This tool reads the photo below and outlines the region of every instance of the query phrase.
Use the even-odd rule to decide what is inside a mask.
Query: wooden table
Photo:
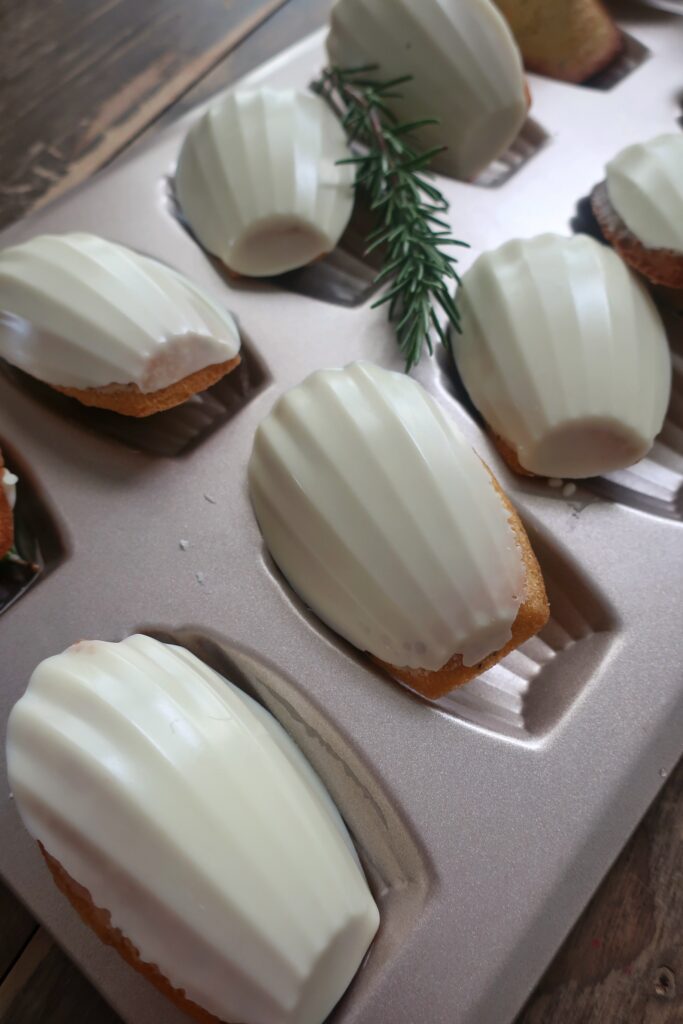
[[[0,0],[0,227],[78,184],[134,141],[326,21],[330,0],[59,0]],[[683,1024],[683,766],[681,762],[542,979],[519,1018],[517,1024]],[[116,1015],[9,890],[0,884],[0,1024],[116,1024]]]

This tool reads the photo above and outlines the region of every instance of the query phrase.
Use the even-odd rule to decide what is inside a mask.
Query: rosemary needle
[[[453,238],[445,216],[450,204],[426,174],[433,157],[445,147],[440,147],[421,152],[413,147],[411,139],[424,125],[439,123],[431,118],[401,124],[386,103],[400,97],[396,90],[411,80],[409,75],[383,82],[370,77],[376,68],[369,66],[349,69],[327,68],[310,87],[325,98],[343,125],[354,155],[343,162],[357,165],[356,190],[365,194],[379,224],[368,236],[366,254],[382,247],[384,258],[375,282],[385,285],[385,291],[372,307],[388,304],[388,320],[393,324],[407,373],[419,362],[425,344],[432,354],[432,328],[446,348],[450,350],[449,327],[460,330],[458,309],[451,290],[458,278],[455,257],[444,251],[448,246],[467,246],[465,242]],[[445,314],[446,324],[442,323],[439,312]]]

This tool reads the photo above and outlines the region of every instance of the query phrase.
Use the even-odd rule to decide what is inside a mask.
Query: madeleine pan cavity
[[[472,401],[486,421],[509,464],[520,473],[563,478],[587,477],[629,466],[647,454],[662,426],[671,390],[671,361],[663,324],[648,292],[614,252],[585,236],[569,238],[548,234],[527,240],[514,240],[480,257],[464,276],[461,292],[462,334],[453,339],[457,368]]]
[[[37,486],[29,469],[21,462],[3,440],[0,453],[0,540],[10,541],[9,551],[5,547],[0,558],[0,614],[7,610],[14,602],[53,570],[64,558],[66,551],[65,544],[57,525],[56,517]],[[10,529],[9,538],[6,532],[8,524]]]
[[[265,89],[231,91],[212,105],[188,133],[181,150],[175,177],[175,191],[181,214],[203,247],[221,260],[233,274],[260,277],[279,274],[305,265],[334,249],[350,218],[353,205],[353,168],[338,162],[349,156],[344,130],[323,99],[305,91]]]
[[[243,331],[239,366],[202,392],[192,395],[179,405],[142,417],[126,416],[112,410],[87,406],[77,400],[54,389],[0,360],[0,372],[29,398],[49,408],[65,419],[79,424],[86,433],[92,431],[112,438],[130,448],[155,456],[176,457],[188,454],[227,424],[270,383],[271,379],[265,364],[256,353],[256,347]]]
[[[551,609],[550,618],[540,631],[466,687],[462,687],[442,698],[438,704],[446,713],[471,722],[484,729],[524,741],[532,741],[549,732],[564,718],[588,684],[599,676],[600,667],[617,638],[618,617],[596,583],[583,573],[579,564],[552,538],[545,536],[526,523],[543,572]],[[582,515],[577,506],[576,519]]]
[[[262,1024],[321,1024],[350,983],[378,927],[379,917],[346,827],[318,777],[278,722],[264,708],[184,649],[137,634],[119,643],[83,641],[39,665],[9,718],[7,748],[9,781],[25,826],[42,847],[56,880],[99,934],[109,941],[178,1004],[189,1010],[203,1009],[217,1020]],[[106,927],[100,915],[110,912]]]
[[[332,10],[327,49],[331,63],[340,67],[377,66],[379,75],[386,80],[411,74],[413,80],[400,87],[401,98],[391,102],[398,117],[408,122],[428,118],[437,118],[440,124],[422,127],[419,135],[425,148],[447,145],[447,149],[436,159],[436,169],[465,181],[473,177],[510,146],[523,124],[528,105],[520,53],[505,20],[489,0],[355,0],[338,0]]]
[[[268,548],[290,584],[324,622],[362,651],[367,651],[401,679],[426,695],[437,695],[474,676],[481,663],[515,641],[518,626],[533,606],[543,621],[547,613],[542,583],[527,540],[483,463],[434,400],[414,380],[367,363],[355,363],[343,370],[318,371],[282,397],[257,431],[248,472],[252,502]]]

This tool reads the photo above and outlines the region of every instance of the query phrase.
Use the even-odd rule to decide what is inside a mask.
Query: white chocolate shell
[[[471,398],[493,432],[510,445],[523,469],[542,476],[582,478],[604,473],[633,464],[647,453],[663,424],[671,388],[671,362],[664,328],[653,302],[645,288],[613,251],[587,236],[564,237],[548,233],[528,240],[514,240],[479,257],[464,276],[458,297],[462,316],[462,334],[454,338],[454,352],[458,369]]]
[[[475,664],[507,643],[524,593],[524,566],[506,511],[485,467],[456,427],[424,389],[408,376],[357,362],[344,369],[318,371],[283,396],[257,430],[249,468],[250,495],[267,547],[290,584],[323,621],[358,648],[396,666],[437,670],[458,652],[467,666]]]
[[[39,665],[9,718],[7,740],[9,779],[18,809],[28,830],[91,895],[95,905],[111,911],[111,924],[131,940],[144,962],[155,964],[172,985],[219,1019],[254,1024],[320,1024],[348,986],[378,927],[378,913],[343,823],[321,783],[293,742],[269,713],[185,650],[135,635],[119,643],[83,641]]]
[[[437,169],[465,181],[473,177],[511,145],[524,122],[528,105],[521,57],[516,42],[504,18],[489,0],[338,0],[332,10],[327,48],[331,64],[343,67],[378,65],[377,76],[387,80],[410,74],[414,80],[396,88],[402,98],[390,102],[399,119],[412,122],[423,118],[438,118],[439,125],[422,127],[416,137],[425,149],[445,144],[449,149],[436,160]]]
[[[18,477],[4,466],[0,471],[0,486],[6,502],[10,509],[13,510],[16,503],[16,489],[18,482]]]
[[[240,348],[239,332],[231,315],[182,275],[155,260],[91,234],[77,233],[61,235],[44,235],[0,252],[0,357],[46,383],[66,387],[84,388],[134,384],[146,394],[166,387],[203,368],[235,358]]]
[[[624,149],[606,165],[606,183],[611,204],[621,219],[642,244],[649,248],[667,249],[683,253],[683,132],[664,134],[645,142],[632,145]]]
[[[175,178],[176,195],[183,216],[202,245],[235,273],[250,276],[269,276],[303,266],[335,248],[352,213],[354,172],[351,165],[337,164],[349,156],[344,130],[323,99],[307,91],[263,89],[230,91],[212,105],[188,133],[180,153]]]

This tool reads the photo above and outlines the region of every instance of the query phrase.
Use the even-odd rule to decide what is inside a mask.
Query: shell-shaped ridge
[[[11,364],[46,383],[63,387],[84,388],[134,384],[143,392],[158,390],[210,365],[226,362],[236,356],[240,347],[239,331],[231,315],[191,282],[171,268],[120,245],[86,233],[40,236],[0,252],[0,355]]]
[[[651,140],[626,147],[606,165],[606,184],[611,205],[628,228],[645,247],[656,249],[668,249],[683,254],[683,136],[680,132],[657,136]]]
[[[674,315],[670,320],[669,340],[672,347],[672,363],[673,371],[671,395],[668,411],[661,431],[648,455],[633,466],[588,481],[589,488],[600,496],[643,512],[670,519],[683,520],[683,335],[680,322]]]
[[[293,588],[325,623],[358,648],[394,665],[438,670],[455,654],[462,653],[465,664],[474,664],[506,643],[524,593],[524,566],[507,514],[485,467],[433,399],[411,378],[359,362],[341,370],[318,371],[281,398],[257,430],[248,472],[252,502],[269,551]]]
[[[426,149],[444,144],[449,148],[437,158],[438,169],[461,179],[470,179],[508,148],[522,127],[527,109],[521,56],[504,18],[489,0],[426,0],[418,4],[408,0],[338,0],[332,10],[327,48],[331,64],[343,67],[378,65],[378,74],[386,80],[409,74],[413,80],[401,87],[401,98],[391,100],[392,108],[406,122],[427,117],[438,118],[439,125],[421,127],[418,140]]]
[[[144,961],[156,964],[173,985],[221,1019],[319,1024],[348,986],[377,928],[378,915],[348,834],[311,768],[274,717],[188,652],[141,635],[117,643],[83,642],[38,665],[8,724],[8,770],[17,806],[30,832],[91,895],[95,905],[111,911],[112,924],[132,941]]]
[[[175,178],[176,197],[183,217],[203,247],[223,261],[232,272],[253,276],[267,276],[293,270],[334,249],[352,214],[354,173],[351,166],[337,163],[349,155],[344,130],[324,101],[310,92],[266,88],[232,90],[215,102],[191,128],[180,151]]]
[[[459,293],[463,332],[453,340],[457,368],[469,396],[495,435],[503,439],[516,455],[523,468],[535,474],[553,477],[589,477],[633,464],[647,453],[663,424],[671,387],[671,361],[664,327],[652,299],[638,279],[612,251],[586,236],[564,237],[548,234],[525,240],[514,240],[479,257],[466,273]]]

